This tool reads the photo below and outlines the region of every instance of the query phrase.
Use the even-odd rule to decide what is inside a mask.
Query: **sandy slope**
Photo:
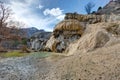
[[[120,44],[117,44],[109,47],[105,47],[97,49],[94,51],[82,54],[79,51],[76,55],[69,57],[65,58],[61,60],[54,65],[49,73],[47,78],[45,79],[50,80],[120,80]]]

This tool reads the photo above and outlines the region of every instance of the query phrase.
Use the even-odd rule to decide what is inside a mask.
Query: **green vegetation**
[[[27,53],[23,53],[19,51],[13,51],[6,53],[2,53],[1,52],[0,57],[4,58],[17,57],[30,56],[31,56],[35,58],[43,58],[50,57],[51,59],[55,59],[59,57],[59,58],[64,56],[62,56],[62,55],[51,52],[35,52]]]
[[[0,53],[0,57],[5,58],[15,57],[19,57],[28,56],[26,55],[31,56],[32,56],[36,58],[43,58],[48,57],[52,54],[49,52],[37,52],[27,53],[23,53],[19,51],[11,51],[13,52],[4,53]]]
[[[26,53],[22,53],[18,51],[11,51],[13,52],[4,53],[2,56],[6,58],[13,57],[20,57],[28,55]]]

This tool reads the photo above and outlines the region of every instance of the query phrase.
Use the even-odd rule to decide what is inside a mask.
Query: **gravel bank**
[[[37,62],[36,61],[34,58],[30,57],[25,57],[21,58],[12,58],[2,59],[0,62],[0,80],[33,80],[34,78],[34,73],[35,73],[37,69],[35,65],[33,65]]]

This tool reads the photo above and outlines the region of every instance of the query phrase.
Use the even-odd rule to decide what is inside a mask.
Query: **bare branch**
[[[92,10],[93,7],[95,7],[95,4],[91,2],[89,2],[85,7],[85,12],[86,10],[87,14],[90,14]]]

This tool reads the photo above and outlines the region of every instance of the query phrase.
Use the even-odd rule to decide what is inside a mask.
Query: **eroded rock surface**
[[[36,51],[41,51],[45,50],[45,47],[46,43],[50,37],[51,36],[51,32],[37,32],[39,33],[34,33],[31,38],[31,48]]]
[[[116,22],[112,23],[110,22],[108,23],[101,23],[89,25],[85,31],[82,37],[75,43],[70,44],[68,48],[66,49],[66,53],[71,54],[72,54],[78,50],[85,52],[91,51],[97,48],[99,48],[104,47],[107,43],[107,46],[110,40],[112,45],[112,40],[114,44],[116,40],[118,42],[120,38],[120,33],[119,35],[120,29],[119,31],[120,26],[120,22]],[[114,42],[113,39],[116,39]]]
[[[116,0],[114,1],[110,1],[106,6],[101,9],[97,11],[97,13],[102,14],[112,14],[110,13],[119,14],[120,12],[120,0]]]
[[[79,39],[83,33],[84,29],[84,28],[80,23],[78,20],[72,19],[67,19],[69,20],[65,20],[57,24],[50,39],[48,40],[46,45],[46,49],[50,49],[52,51],[57,52],[61,52],[65,51],[66,47],[68,47],[68,46],[70,43],[75,41]]]

